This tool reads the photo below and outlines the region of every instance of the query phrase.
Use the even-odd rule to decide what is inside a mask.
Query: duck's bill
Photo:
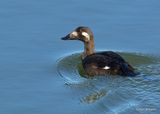
[[[67,35],[66,36],[61,38],[63,40],[70,40],[70,35],[69,34]]]

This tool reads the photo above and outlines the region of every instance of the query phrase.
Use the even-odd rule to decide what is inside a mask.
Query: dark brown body
[[[111,51],[108,51],[104,52],[94,53],[86,57],[82,60],[82,64],[85,71],[87,75],[93,76],[98,75],[117,75],[128,76],[132,76],[136,75],[134,71],[134,68],[130,65],[119,55]],[[106,66],[110,67],[110,69],[106,70],[108,69],[102,69]]]

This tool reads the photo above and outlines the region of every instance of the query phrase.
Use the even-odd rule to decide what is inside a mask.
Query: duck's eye
[[[74,31],[69,35],[73,38],[74,38],[78,36],[78,33],[75,31]]]
[[[90,35],[86,32],[82,32],[82,34],[89,42],[90,38]]]

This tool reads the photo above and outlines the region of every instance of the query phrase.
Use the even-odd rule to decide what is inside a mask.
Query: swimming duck
[[[114,52],[110,51],[97,52],[97,54],[94,50],[94,37],[92,32],[90,28],[81,26],[79,27],[78,27],[73,31],[61,39],[64,40],[79,40],[83,42],[84,44],[84,51],[82,55],[82,65],[85,71],[85,72],[88,76],[109,75],[114,75],[129,76],[133,76],[137,74],[134,72],[134,68],[128,63],[118,54]]]

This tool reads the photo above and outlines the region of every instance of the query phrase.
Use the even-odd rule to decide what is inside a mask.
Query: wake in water
[[[160,57],[157,57],[153,56],[134,53],[121,53],[123,52],[119,53],[122,57],[134,66],[140,74],[134,77],[111,76],[100,76],[92,78],[87,78],[81,65],[80,53],[70,55],[59,60],[57,66],[57,70],[59,74],[64,80],[67,86],[74,88],[81,91],[80,99],[81,103],[94,104],[94,103],[103,105],[109,109],[105,112],[110,113],[108,112],[117,113],[124,112],[128,110],[135,110],[132,112],[139,112],[143,110],[141,109],[151,108],[155,107],[156,113],[159,109],[158,108],[160,104],[158,101],[160,100]]]

